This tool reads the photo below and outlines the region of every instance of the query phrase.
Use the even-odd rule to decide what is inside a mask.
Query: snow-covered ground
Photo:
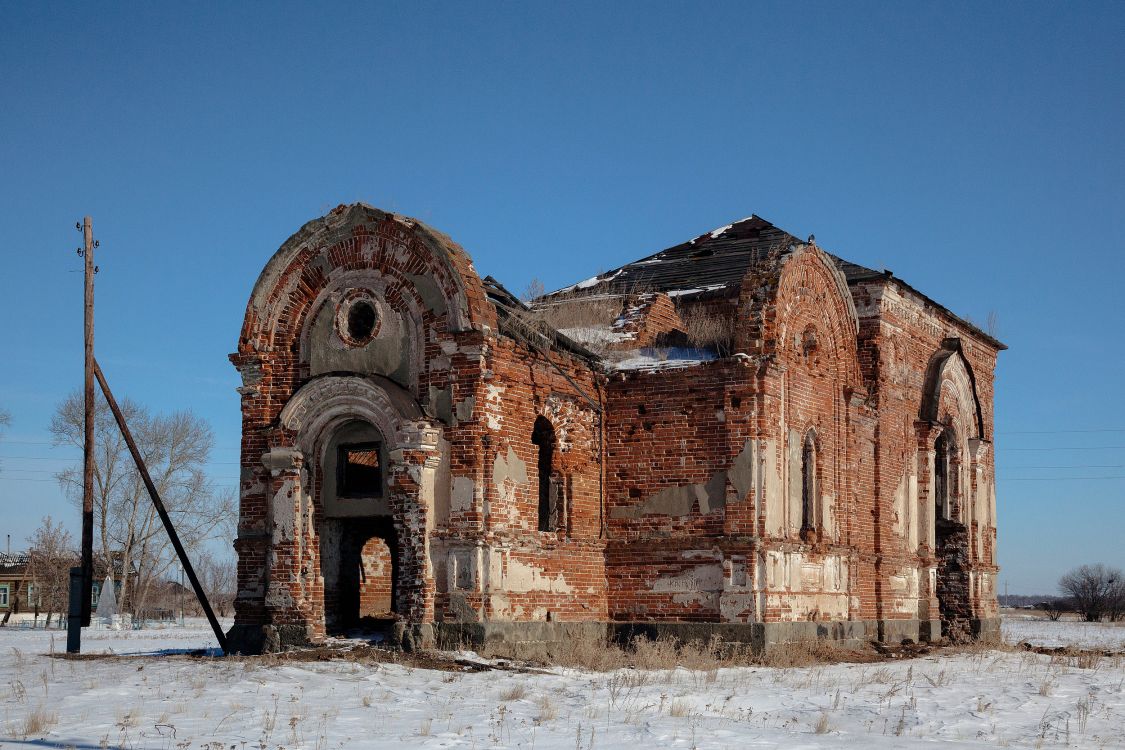
[[[84,634],[84,650],[129,656],[68,660],[47,655],[64,650],[64,634],[0,629],[0,747],[213,749],[378,748],[405,746],[431,748],[726,748],[771,747],[820,748],[914,747],[938,741],[957,747],[1125,747],[1125,660],[1119,657],[1064,658],[1025,652],[984,649],[885,662],[782,669],[755,667],[726,668],[711,672],[622,670],[605,673],[553,668],[541,673],[433,671],[394,664],[199,658],[182,652],[216,646],[203,621],[181,628],[129,632],[91,631]],[[1056,646],[1069,640],[1106,646],[1125,629],[1009,618],[1003,628],[1008,639]]]
[[[1125,651],[1125,623],[1087,623],[1071,619],[1056,621],[1051,621],[1036,615],[1005,614],[1002,623],[1002,632],[1005,640],[1013,644],[1027,642],[1033,645],[1049,647],[1075,646],[1083,648],[1117,651]]]

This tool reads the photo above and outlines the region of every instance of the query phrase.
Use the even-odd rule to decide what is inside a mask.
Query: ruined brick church
[[[634,636],[721,637],[759,647],[816,637],[843,643],[993,636],[997,631],[992,383],[1000,342],[891,274],[851,264],[754,216],[525,304],[490,277],[480,278],[467,253],[448,237],[416,220],[355,203],[307,223],[270,258],[253,289],[233,361],[243,381],[238,590],[231,646],[246,653],[310,643],[362,626],[381,627],[405,647],[466,644],[519,654],[548,652],[560,640]]]

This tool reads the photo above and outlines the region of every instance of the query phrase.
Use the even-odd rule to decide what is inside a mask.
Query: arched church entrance
[[[368,630],[384,629],[396,619],[396,600],[400,553],[387,490],[386,464],[387,448],[383,434],[368,422],[357,419],[343,423],[330,436],[321,455],[321,500],[324,516],[319,536],[321,568],[324,581],[325,627],[329,633],[341,633],[357,628]]]
[[[341,524],[340,539],[334,590],[330,599],[326,590],[326,621],[330,623],[329,632],[342,632],[357,628],[365,630],[381,630],[393,623],[396,613],[394,602],[396,590],[397,550],[392,521],[388,518],[358,519]]]

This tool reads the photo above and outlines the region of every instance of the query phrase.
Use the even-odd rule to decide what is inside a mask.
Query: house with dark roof
[[[312,642],[359,626],[383,627],[402,645],[478,645],[518,654],[547,654],[560,640],[638,635],[723,639],[757,646],[819,638],[841,643],[993,637],[997,634],[995,476],[992,450],[994,369],[1002,343],[888,272],[862,268],[753,216],[533,300],[521,301],[491,277],[479,277],[467,253],[447,236],[413,219],[354,203],[308,223],[277,250],[254,285],[233,362],[242,375],[243,432],[238,594],[231,645],[247,653]]]

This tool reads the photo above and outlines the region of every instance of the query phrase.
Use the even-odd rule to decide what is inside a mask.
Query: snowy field
[[[1092,649],[1098,648],[1115,651],[1125,651],[1125,623],[1089,623],[1072,620],[1049,621],[1037,616],[1014,614],[1005,616],[1002,622],[1003,639],[1013,644],[1027,642],[1037,646],[1056,647],[1074,646]]]
[[[1125,658],[1092,654],[1064,657],[1009,650],[976,650],[891,661],[782,669],[746,666],[698,673],[687,670],[592,672],[555,668],[532,674],[501,671],[467,673],[411,668],[398,664],[201,658],[184,652],[216,646],[203,621],[186,627],[132,632],[87,631],[83,651],[112,656],[69,661],[48,655],[65,649],[64,634],[0,629],[0,747],[211,749],[380,748],[635,748],[820,748],[917,747],[938,742],[954,747],[1125,747]],[[1004,624],[1005,639],[1052,646],[1076,643],[1120,652],[1125,643],[1125,628],[1009,617]]]

